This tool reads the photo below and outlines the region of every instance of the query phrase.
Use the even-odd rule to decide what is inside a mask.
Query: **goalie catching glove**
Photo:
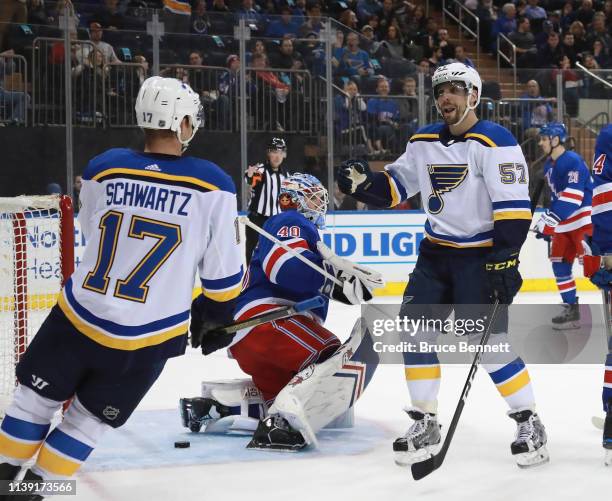
[[[372,299],[372,290],[376,288],[383,287],[385,284],[381,274],[367,267],[354,264],[350,261],[337,256],[334,252],[321,241],[317,242],[317,248],[324,260],[324,265],[343,285],[333,284],[333,289],[328,296],[345,304],[360,304],[364,301],[368,301]],[[330,281],[327,281],[321,290],[326,290]]]

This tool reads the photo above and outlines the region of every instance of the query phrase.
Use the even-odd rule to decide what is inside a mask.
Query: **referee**
[[[287,172],[281,165],[286,157],[287,151],[286,144],[283,138],[274,137],[267,146],[266,163],[249,166],[244,178],[251,188],[251,199],[249,205],[248,219],[261,228],[269,217],[279,213],[278,195],[280,191],[281,183],[287,176]],[[250,262],[253,250],[257,244],[259,235],[255,230],[246,226],[246,253],[247,267]]]

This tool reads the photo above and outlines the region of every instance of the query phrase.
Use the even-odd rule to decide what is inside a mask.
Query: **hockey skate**
[[[276,413],[261,420],[251,440],[247,446],[248,449],[287,452],[295,452],[305,447],[307,444],[304,438],[300,432],[292,428],[286,419]]]
[[[519,409],[508,412],[508,416],[517,422],[517,430],[515,439],[511,445],[511,451],[517,461],[517,465],[521,468],[527,468],[545,463],[549,461],[549,455],[546,448],[547,436],[544,427],[536,413],[529,409]]]
[[[565,330],[578,329],[581,327],[580,322],[580,311],[578,301],[574,304],[563,304],[563,311],[558,315],[552,318],[552,328],[555,330]]]
[[[441,426],[439,425],[435,414],[425,413],[417,408],[410,408],[405,409],[409,416],[414,422],[403,437],[396,439],[393,444],[393,448],[395,455],[395,463],[400,466],[408,466],[414,463],[425,460],[431,456],[441,440],[441,436],[440,432]]]
[[[603,439],[603,446],[605,450],[606,455],[605,456],[604,462],[606,466],[612,466],[612,402],[608,402],[608,409],[604,426]]]
[[[199,432],[202,426],[206,426],[209,423],[220,418],[231,415],[229,408],[210,398],[195,397],[193,398],[180,398],[180,408],[181,418],[183,426],[189,428],[191,432]]]

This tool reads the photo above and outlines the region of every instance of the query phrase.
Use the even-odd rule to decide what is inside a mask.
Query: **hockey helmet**
[[[539,135],[543,136],[554,137],[558,137],[561,144],[567,140],[567,132],[566,128],[564,124],[559,122],[551,122],[546,124],[539,129]]]
[[[321,229],[325,228],[325,217],[329,200],[327,190],[317,178],[309,174],[295,173],[282,180],[279,197],[280,210],[295,209]]]
[[[169,130],[176,132],[179,141],[185,149],[193,138],[199,127],[203,127],[203,112],[198,94],[192,90],[190,86],[176,79],[154,76],[145,80],[140,89],[136,101],[135,108],[138,126],[145,129]],[[187,116],[193,128],[192,136],[185,140],[180,137],[180,127],[182,120]]]
[[[432,85],[436,108],[439,114],[443,115],[438,105],[437,98],[438,94],[437,89],[441,84],[449,83],[462,86],[466,90],[468,97],[472,92],[475,89],[477,93],[476,101],[473,106],[469,104],[469,97],[466,109],[463,115],[456,125],[462,122],[469,110],[474,110],[479,105],[482,92],[482,81],[477,71],[473,68],[459,62],[455,62],[437,68],[432,77]]]

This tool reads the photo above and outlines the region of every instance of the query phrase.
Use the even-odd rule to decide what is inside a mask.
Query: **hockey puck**
[[[174,443],[174,447],[177,448],[189,448],[190,446],[190,442],[188,441],[177,441]]]

